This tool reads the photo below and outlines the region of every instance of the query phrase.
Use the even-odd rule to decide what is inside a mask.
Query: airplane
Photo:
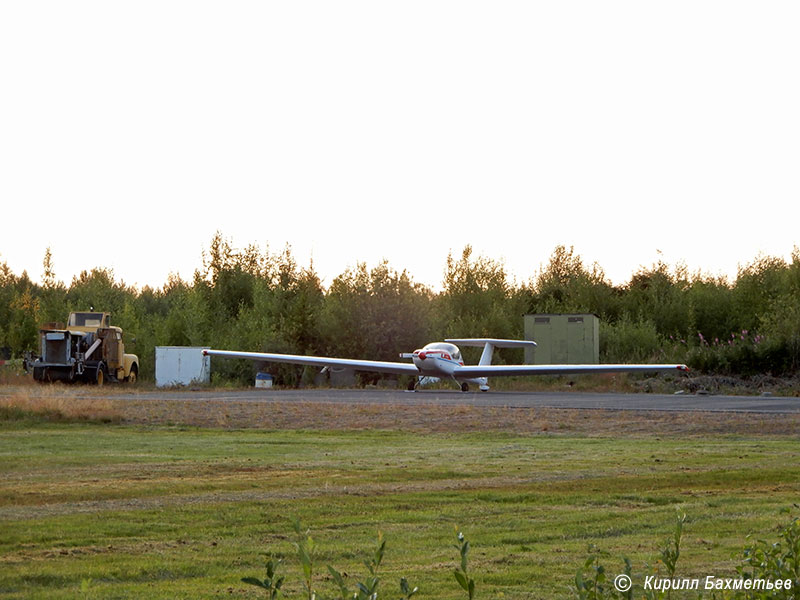
[[[346,368],[355,370],[415,376],[408,388],[413,392],[420,386],[442,379],[454,381],[465,392],[469,391],[470,384],[475,384],[484,392],[489,390],[488,377],[496,376],[552,375],[598,373],[629,372],[689,371],[688,366],[681,364],[597,364],[495,365],[491,364],[494,348],[536,347],[534,341],[487,338],[463,338],[431,343],[411,353],[400,354],[400,358],[411,359],[411,363],[269,353],[204,349],[203,355],[323,367],[323,371],[330,368]],[[459,348],[456,344],[484,348],[478,365],[465,365]]]

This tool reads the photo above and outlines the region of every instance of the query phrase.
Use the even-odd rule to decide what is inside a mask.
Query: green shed
[[[525,362],[531,364],[599,364],[599,318],[593,314],[530,314],[524,316],[524,337],[537,343],[536,348],[525,348]]]

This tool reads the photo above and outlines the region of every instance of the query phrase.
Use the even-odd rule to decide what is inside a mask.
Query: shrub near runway
[[[796,499],[800,480],[800,450],[793,439],[710,437],[660,439],[652,434],[630,439],[508,434],[499,432],[421,435],[399,431],[232,431],[186,428],[4,423],[0,437],[0,597],[73,598],[82,588],[89,597],[246,597],[258,591],[239,580],[262,570],[267,551],[279,558],[294,554],[287,517],[295,514],[314,531],[322,561],[356,577],[365,577],[360,550],[372,547],[378,529],[387,537],[388,551],[382,570],[388,582],[406,574],[425,598],[450,598],[453,593],[453,527],[460,526],[473,544],[469,567],[482,597],[564,598],[590,542],[615,555],[628,555],[637,565],[652,560],[653,542],[669,533],[677,504],[690,516],[692,539],[685,544],[682,560],[688,573],[733,573],[732,555],[743,545],[745,533],[766,531],[776,523],[776,511]],[[287,564],[286,595],[298,595],[302,576],[296,565]],[[324,572],[317,581],[320,589],[331,589]]]

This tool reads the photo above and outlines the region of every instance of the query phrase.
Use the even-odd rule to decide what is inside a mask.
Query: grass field
[[[300,517],[317,543],[316,587],[328,597],[335,592],[324,565],[346,572],[352,585],[366,574],[364,565],[380,529],[388,541],[382,572],[381,597],[400,597],[397,582],[402,575],[421,590],[419,598],[464,598],[452,575],[458,560],[454,528],[462,529],[472,545],[470,562],[480,598],[568,598],[575,571],[583,565],[590,543],[611,554],[603,563],[613,571],[627,555],[639,574],[657,566],[658,549],[674,528],[676,506],[687,514],[679,574],[731,576],[749,532],[770,540],[788,517],[777,513],[800,499],[800,449],[796,435],[661,433],[631,426],[633,433],[590,435],[583,431],[520,433],[497,430],[446,432],[405,431],[402,426],[377,430],[347,428],[345,419],[328,430],[207,428],[124,423],[58,423],[16,416],[0,423],[0,598],[197,598],[264,597],[257,588],[242,584],[241,577],[262,576],[266,555],[284,558],[287,597],[301,597],[301,569],[295,558],[290,517]],[[98,398],[100,408],[114,416],[114,404]],[[602,410],[591,417],[604,420]]]

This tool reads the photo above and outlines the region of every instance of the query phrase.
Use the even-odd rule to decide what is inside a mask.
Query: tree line
[[[55,278],[50,250],[45,253],[41,285],[32,281],[26,273],[15,275],[5,263],[0,263],[0,351],[9,359],[37,349],[40,324],[65,320],[69,311],[93,309],[112,313],[112,323],[124,329],[127,348],[140,356],[142,378],[153,378],[154,347],[171,345],[396,360],[397,354],[446,337],[478,337],[523,338],[523,314],[546,313],[594,313],[601,318],[601,362],[681,361],[702,372],[739,375],[793,375],[800,366],[800,249],[795,247],[790,260],[762,255],[740,268],[735,280],[691,272],[683,265],[671,266],[659,261],[634,273],[625,285],[612,285],[598,264],[587,265],[572,248],[557,245],[547,261],[527,282],[512,281],[502,262],[474,254],[470,246],[447,257],[440,292],[414,281],[409,272],[396,270],[385,261],[369,268],[364,262],[341,273],[326,289],[312,266],[298,266],[289,246],[276,254],[252,244],[240,249],[218,232],[190,282],[173,275],[162,287],[133,288],[116,279],[112,270],[97,267],[79,274],[68,286]],[[253,367],[246,361],[226,361],[216,377],[251,381]],[[275,368],[280,382],[297,384],[303,371],[289,366]],[[504,360],[523,360],[511,351]]]

